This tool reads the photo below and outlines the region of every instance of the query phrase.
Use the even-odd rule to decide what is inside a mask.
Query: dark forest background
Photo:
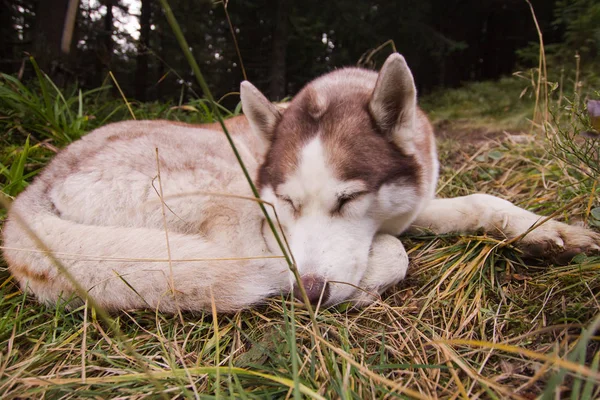
[[[248,78],[274,100],[293,94],[312,78],[336,67],[359,64],[377,69],[392,49],[372,53],[374,49],[390,40],[407,59],[422,94],[437,88],[454,87],[468,81],[490,80],[513,73],[516,69],[538,66],[538,35],[528,3],[524,0],[390,0],[370,1],[348,0],[331,1],[317,0],[256,0],[217,2],[210,0],[169,0],[170,4],[214,94],[218,97],[238,90],[239,82],[244,78],[242,63]],[[107,74],[112,71],[126,96],[142,101],[182,101],[198,92],[186,61],[156,0],[0,0],[0,72],[13,74],[26,81],[35,75],[28,56],[33,55],[40,66],[59,86],[88,89],[112,83]],[[600,32],[600,0],[531,0],[553,67],[574,68],[574,54],[579,53],[582,64],[592,71],[599,60]],[[237,39],[242,62],[237,54],[228,18]]]

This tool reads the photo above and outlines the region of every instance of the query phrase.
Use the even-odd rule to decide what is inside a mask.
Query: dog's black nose
[[[306,292],[308,298],[312,305],[317,305],[320,299],[322,305],[323,304],[326,303],[329,298],[330,294],[329,286],[322,277],[311,275],[301,277],[303,286]],[[300,290],[296,284],[294,284],[294,297],[300,301],[304,301]]]

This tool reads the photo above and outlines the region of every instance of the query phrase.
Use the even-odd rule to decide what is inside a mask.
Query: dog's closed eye
[[[343,193],[338,195],[338,199],[337,204],[334,210],[334,213],[340,213],[345,206],[349,203],[358,198],[368,193],[367,191],[357,191],[359,192],[349,193]]]
[[[292,199],[286,196],[282,196],[278,195],[276,196],[282,201],[288,204],[292,207],[293,211],[296,212],[298,211],[297,208]]]

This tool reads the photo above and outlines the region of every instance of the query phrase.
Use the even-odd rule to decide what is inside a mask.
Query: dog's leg
[[[527,233],[517,244],[528,256],[547,258],[560,263],[568,263],[577,253],[591,253],[600,251],[600,235],[590,230],[580,227],[568,225],[551,219],[541,224],[545,218],[520,208],[505,200],[487,194],[475,194],[467,196],[445,199],[435,199],[430,202],[411,225],[411,230],[416,230],[424,228],[438,234],[453,232],[473,232],[482,230],[491,235],[504,239],[511,239]]]
[[[357,306],[364,306],[373,302],[378,299],[380,294],[403,279],[406,275],[409,264],[408,256],[402,244],[398,238],[388,234],[377,234],[371,246],[367,269],[363,277],[359,286],[351,300]]]

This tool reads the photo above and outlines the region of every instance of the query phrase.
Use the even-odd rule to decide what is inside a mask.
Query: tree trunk
[[[106,74],[110,70],[114,45],[113,43],[112,34],[114,29],[113,18],[113,8],[115,0],[105,0],[104,4],[106,7],[106,13],[104,17],[102,31],[99,33],[96,53],[95,79],[94,86],[100,86]]]
[[[271,100],[280,100],[284,98],[286,94],[286,53],[288,37],[289,14],[290,0],[278,0],[276,3],[276,14],[275,27],[272,38],[272,52],[269,77],[270,83],[269,92]]]
[[[150,31],[151,19],[151,0],[142,0],[141,3],[140,28],[140,35],[137,48],[135,92],[137,100],[143,101],[147,100],[146,94],[148,79],[148,52]]]
[[[66,55],[61,49],[64,29],[70,2],[75,0],[44,0],[38,2],[36,13],[34,39],[33,54],[40,68],[52,76],[55,69],[62,62]]]
[[[69,5],[68,5],[65,17],[65,21],[63,25],[63,30],[61,40],[61,50],[62,54],[66,55],[70,55],[72,52],[74,43],[73,38],[75,28],[78,11],[79,4],[79,0],[69,0]]]
[[[16,34],[14,36],[13,15],[13,9],[7,0],[1,0],[0,3],[0,70],[8,73],[12,73],[16,64],[14,58],[13,42],[17,42]]]
[[[104,40],[105,58],[104,62],[107,68],[110,69],[112,58],[114,45],[112,36],[114,28],[113,18],[113,12],[114,0],[107,0],[106,8],[107,6],[106,14],[104,20]]]

